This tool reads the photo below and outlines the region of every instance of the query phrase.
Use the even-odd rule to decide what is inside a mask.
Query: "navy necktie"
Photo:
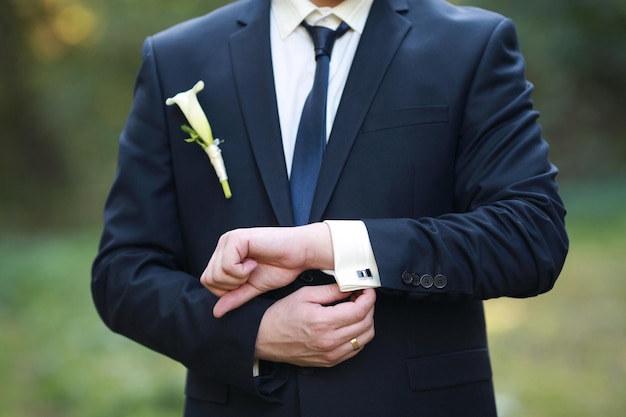
[[[320,26],[310,26],[305,22],[301,22],[313,40],[315,49],[316,67],[313,86],[305,102],[302,113],[297,134],[290,179],[290,185],[295,225],[303,225],[308,223],[314,193],[326,143],[326,108],[330,57],[335,40],[344,34],[349,28],[343,21],[336,31]]]

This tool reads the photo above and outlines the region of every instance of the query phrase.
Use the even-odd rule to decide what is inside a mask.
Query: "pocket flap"
[[[419,391],[443,388],[491,379],[492,375],[488,351],[487,349],[478,349],[474,350],[462,351],[441,355],[407,359],[407,365],[411,389]]]
[[[396,109],[377,113],[373,113],[368,116],[363,127],[363,132],[370,132],[380,130],[420,124],[441,123],[449,121],[449,107],[446,105],[430,105],[428,106],[419,106]]]

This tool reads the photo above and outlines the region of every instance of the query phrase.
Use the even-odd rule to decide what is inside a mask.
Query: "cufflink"
[[[361,279],[369,279],[373,278],[373,276],[370,269],[365,269],[363,270],[357,270],[356,273],[358,278]]]

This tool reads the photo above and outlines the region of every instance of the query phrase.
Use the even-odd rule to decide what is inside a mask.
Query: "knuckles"
[[[338,350],[333,350],[335,351],[328,352],[322,356],[323,360],[326,365],[326,367],[331,367],[336,365],[342,362],[342,360],[344,357],[343,353]]]
[[[332,351],[336,346],[336,341],[326,338],[319,338],[317,339],[313,339],[313,342],[311,344],[311,348],[316,351],[321,352],[325,352],[322,356],[327,356],[331,355]]]

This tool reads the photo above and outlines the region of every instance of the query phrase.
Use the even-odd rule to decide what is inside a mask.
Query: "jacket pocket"
[[[477,349],[473,350],[461,351],[440,355],[407,359],[407,365],[411,390],[420,391],[444,388],[476,382],[490,380],[492,375],[488,351],[487,349]]]
[[[370,114],[366,119],[363,128],[364,133],[387,129],[423,124],[446,123],[449,119],[449,107],[446,105],[431,105],[429,106],[422,106],[408,107]]]
[[[196,400],[220,404],[226,403],[228,396],[228,386],[220,382],[204,377],[188,370],[185,388],[185,395]]]

